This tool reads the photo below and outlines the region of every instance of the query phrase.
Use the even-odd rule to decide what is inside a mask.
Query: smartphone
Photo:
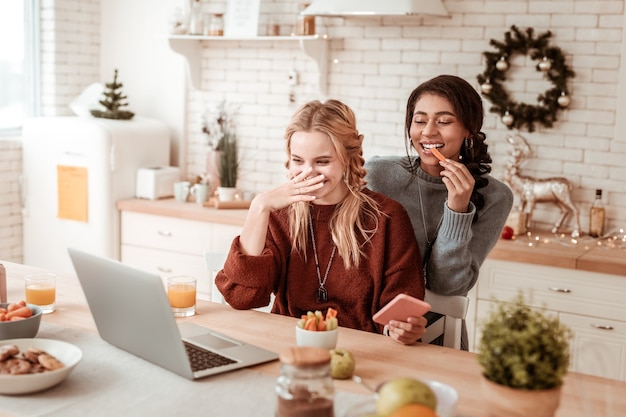
[[[373,317],[374,321],[380,324],[387,325],[390,320],[394,320],[406,322],[409,316],[413,316],[417,317],[422,316],[431,309],[430,304],[424,301],[405,294],[398,294],[394,299],[376,313]]]

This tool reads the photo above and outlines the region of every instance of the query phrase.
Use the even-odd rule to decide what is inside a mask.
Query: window
[[[4,39],[0,44],[0,136],[19,135],[24,118],[38,115],[39,110],[38,77],[39,13],[39,0],[1,0],[0,5],[0,39]]]

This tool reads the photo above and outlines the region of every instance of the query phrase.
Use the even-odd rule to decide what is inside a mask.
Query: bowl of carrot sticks
[[[0,303],[0,340],[23,338],[34,338],[38,333],[41,321],[42,311],[40,307],[33,304],[28,304],[23,301],[15,303]]]
[[[338,337],[338,328],[337,311],[330,307],[324,316],[321,311],[309,312],[305,315],[301,316],[296,325],[296,344],[299,346],[305,346],[318,347],[328,349],[333,349],[336,345]]]

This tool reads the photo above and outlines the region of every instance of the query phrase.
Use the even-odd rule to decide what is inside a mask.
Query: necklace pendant
[[[316,301],[319,303],[323,303],[328,301],[328,297],[327,290],[322,286],[320,286],[317,291],[316,296]]]

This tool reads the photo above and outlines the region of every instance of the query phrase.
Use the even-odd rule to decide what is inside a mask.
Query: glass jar
[[[277,396],[277,406],[276,417],[334,417],[334,388],[330,370],[330,354],[328,350],[314,347],[291,347],[280,354],[281,374],[277,380],[275,389]]]
[[[210,14],[207,25],[205,29],[207,33],[206,34],[210,36],[224,36],[224,25],[223,14],[220,13],[216,14]]]
[[[203,35],[203,20],[202,5],[200,0],[194,0],[191,7],[189,19],[189,34],[194,35]]]
[[[295,33],[297,35],[313,35],[316,33],[315,20],[315,16],[308,16],[300,14],[311,4],[307,3],[301,3],[298,7],[298,13],[296,22]]]

